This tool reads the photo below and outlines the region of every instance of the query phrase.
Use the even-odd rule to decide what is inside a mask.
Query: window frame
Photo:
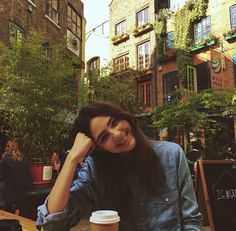
[[[146,89],[145,93],[146,99],[146,105],[145,103],[146,107],[151,107],[151,82],[146,82],[146,86],[145,84]]]
[[[129,66],[129,53],[127,53],[125,54],[120,56],[113,59],[113,70],[114,72],[118,72],[122,70],[126,70]]]
[[[149,21],[149,6],[146,7],[136,13],[136,26],[138,27],[146,24],[149,23],[150,19]]]
[[[126,33],[126,20],[125,19],[115,24],[115,35],[121,35],[125,33]]]
[[[208,38],[207,37],[211,32],[211,18],[212,17],[209,16],[205,17],[201,20],[198,22],[194,24],[193,29],[193,39],[195,43],[196,44],[201,43],[204,39]]]
[[[152,103],[151,102],[151,81],[145,81],[147,82],[143,82],[138,85],[138,96],[141,103],[146,107],[151,107]]]
[[[82,35],[82,18],[80,14],[69,4],[68,3],[67,10],[67,18],[68,22],[67,23],[67,27],[71,32],[72,33],[81,41]],[[74,31],[73,25],[75,25],[75,29]],[[79,18],[79,22],[78,24],[78,20]],[[69,12],[70,10],[70,14]],[[76,18],[73,18],[74,17]]]
[[[167,103],[172,101],[173,99],[174,101],[174,96],[175,90],[174,86],[177,86],[178,89],[180,82],[179,84],[178,72],[176,71],[171,71],[173,72],[169,72],[163,75],[162,74],[163,86],[163,103]]]
[[[146,41],[137,45],[137,69],[146,69],[150,67],[151,61],[151,44],[149,39],[148,41]],[[148,49],[148,53],[145,53],[145,50]],[[142,54],[142,58],[140,54],[141,53],[143,53],[143,50],[144,52],[144,54]],[[147,45],[149,47],[144,47]]]
[[[10,44],[12,43],[11,38],[13,38],[11,35],[13,31],[10,30],[14,29],[14,40],[14,44],[19,44],[20,46],[23,42],[24,36],[24,30],[19,26],[15,23],[13,22],[9,22],[9,40]],[[18,35],[21,35],[21,38],[18,38]]]
[[[59,24],[60,20],[60,11],[59,13],[60,5],[60,1],[58,0],[46,0],[46,14],[51,20],[57,24]],[[54,2],[52,1],[56,1],[57,3],[57,10],[54,6],[53,8],[53,4]],[[54,18],[55,16],[56,18],[56,19]]]
[[[235,30],[236,28],[236,4],[235,4],[231,6],[230,6],[229,10],[230,16],[230,24],[231,30]],[[232,20],[232,16],[234,13],[234,17]],[[234,24],[233,25],[233,20],[235,20]],[[234,12],[231,11],[235,10],[234,11]]]
[[[174,32],[172,31],[168,32],[167,31],[166,38],[166,48],[169,49],[174,49]]]

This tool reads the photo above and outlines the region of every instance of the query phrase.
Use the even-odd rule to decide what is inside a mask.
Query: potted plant
[[[77,70],[73,66],[73,58],[68,58],[64,44],[55,45],[49,50],[42,35],[32,33],[24,42],[11,44],[11,47],[2,49],[0,60],[0,93],[1,97],[0,104],[0,113],[7,119],[8,127],[4,132],[17,139],[23,153],[32,164],[47,164],[51,165],[50,158],[53,146],[59,144],[66,135],[66,131],[68,127],[67,117],[71,112],[75,110],[76,90],[76,74]],[[51,167],[45,167],[41,178],[39,184],[50,182]],[[38,184],[34,182],[34,176],[33,175],[33,183]]]
[[[125,32],[126,33],[124,33],[117,35],[113,36],[111,39],[111,40],[113,44],[113,45],[117,45],[129,39],[129,34]]]
[[[216,44],[217,40],[216,36],[212,34],[209,34],[207,37],[200,41],[194,44],[194,47],[190,50],[193,51],[197,50],[207,47],[212,46]]]
[[[146,23],[144,24],[139,26],[134,29],[133,32],[134,36],[137,37],[150,31],[153,30],[153,25],[150,23]]]
[[[226,41],[230,40],[234,38],[236,38],[236,27],[233,27],[230,31],[223,33],[224,38]]]

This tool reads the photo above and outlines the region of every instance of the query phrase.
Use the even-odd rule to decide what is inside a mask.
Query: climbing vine
[[[154,29],[156,34],[156,40],[158,55],[158,59],[160,59],[165,56],[164,52],[165,48],[165,37],[167,25],[166,24],[167,19],[170,15],[170,11],[167,9],[161,9],[158,14],[157,17],[156,21],[154,25]]]
[[[174,38],[176,53],[176,60],[178,68],[179,77],[181,81],[184,86],[186,85],[187,67],[192,65],[192,62],[190,50],[192,46],[192,42],[191,33],[193,23],[199,20],[206,15],[206,13],[208,6],[208,0],[199,0],[193,1],[189,0],[191,1],[187,1],[183,7],[179,9],[173,14],[170,16],[173,18],[174,32]],[[166,23],[167,19],[170,15],[166,13],[166,8],[159,11],[156,22],[155,27],[157,42],[158,53],[159,57],[164,55],[164,36],[166,32]]]
[[[200,19],[204,16],[206,15],[206,11],[208,7],[208,0],[198,0],[193,3],[192,1],[188,1],[183,7],[176,11],[177,12],[173,15],[174,21],[173,19],[174,25],[174,36],[175,46],[177,50],[176,56],[176,60],[178,68],[179,77],[183,84],[184,85],[186,84],[187,70],[186,66],[191,66],[192,63],[190,49],[192,46],[191,32],[193,23]]]

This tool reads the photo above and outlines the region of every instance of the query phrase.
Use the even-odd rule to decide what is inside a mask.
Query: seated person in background
[[[3,155],[6,144],[9,140],[9,137],[3,133],[1,131],[0,134],[0,160],[2,157],[2,153]],[[0,167],[0,209],[4,209],[4,205],[3,192],[5,184],[4,183],[1,179],[2,179],[2,170]]]
[[[17,142],[14,140],[9,140],[6,145],[0,161],[0,167],[1,175],[0,182],[4,183],[4,188],[3,186],[0,193],[3,197],[4,203],[4,210],[11,212],[14,212],[16,203],[21,197],[23,197],[25,192],[31,189],[31,185],[32,181],[30,175],[28,162],[24,158],[21,152],[19,151]]]
[[[197,163],[197,161],[202,159],[203,158],[203,154],[201,150],[202,149],[202,145],[200,140],[199,139],[197,140],[192,142],[192,148],[190,152],[188,153],[187,158],[188,160],[191,173],[192,176],[194,176],[196,171]]]
[[[9,137],[3,133],[0,132],[0,160],[4,151],[4,149],[6,145],[6,144],[9,140]]]

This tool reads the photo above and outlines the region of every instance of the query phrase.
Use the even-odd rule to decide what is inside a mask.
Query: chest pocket
[[[179,198],[178,191],[173,189],[162,192],[160,196],[156,197],[154,197],[150,204],[151,214],[154,214],[153,215],[150,221],[152,227],[167,228],[169,228],[169,230],[172,230],[172,225],[176,227],[176,225],[180,223],[179,201],[178,198]]]

